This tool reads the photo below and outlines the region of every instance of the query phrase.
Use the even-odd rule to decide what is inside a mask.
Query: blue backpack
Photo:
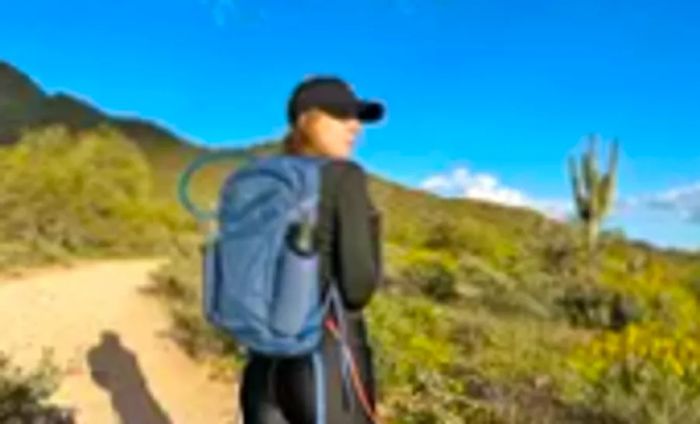
[[[206,241],[203,251],[203,311],[208,322],[232,336],[241,345],[250,351],[280,358],[312,354],[317,397],[317,424],[325,423],[324,370],[320,349],[326,315],[330,307],[339,315],[338,323],[342,341],[345,335],[340,298],[335,284],[330,284],[325,298],[321,292],[320,257],[315,247],[315,232],[319,208],[321,167],[328,160],[323,158],[280,155],[256,158],[236,151],[214,151],[198,157],[180,176],[179,197],[184,206],[200,220],[216,220],[218,228]],[[193,173],[205,164],[215,160],[241,156],[246,164],[230,174],[222,187],[217,208],[210,212],[197,209],[187,196],[187,185]],[[350,384],[348,376],[351,358],[344,354],[341,362],[346,391]]]

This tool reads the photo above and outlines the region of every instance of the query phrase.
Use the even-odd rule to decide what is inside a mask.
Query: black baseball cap
[[[381,120],[385,114],[385,108],[382,103],[358,98],[348,83],[337,77],[327,76],[317,76],[305,80],[296,87],[289,101],[287,114],[289,123],[293,125],[301,114],[311,109],[316,108],[338,118],[356,118],[362,122],[371,123]]]

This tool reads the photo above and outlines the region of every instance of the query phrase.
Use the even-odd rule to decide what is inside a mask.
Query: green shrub
[[[583,385],[581,396],[588,402],[627,418],[631,423],[653,424],[685,422],[698,422],[700,418],[700,347],[697,342],[698,330],[687,332],[681,328],[670,329],[661,321],[629,326],[621,333],[603,332],[589,344],[581,346],[571,357],[571,366],[581,375]]]
[[[150,254],[164,251],[170,245],[172,233],[189,227],[183,217],[172,205],[154,201],[150,168],[138,147],[115,131],[105,127],[83,133],[72,133],[62,127],[49,127],[44,129],[26,133],[18,144],[0,150],[0,208],[3,212],[3,218],[0,222],[0,267],[18,263],[31,264],[68,259],[76,255],[85,256],[104,254]]]
[[[36,423],[68,424],[73,422],[70,412],[50,403],[49,399],[57,389],[60,376],[58,370],[51,360],[51,356],[45,353],[37,368],[30,371],[26,371],[12,364],[9,357],[0,351],[0,422],[9,424]]]
[[[429,300],[420,297],[390,296],[381,294],[375,297],[368,310],[368,319],[380,385],[384,394],[382,402],[399,423],[432,422],[456,422],[469,407],[468,401],[462,394],[462,386],[459,380],[450,378],[450,369],[455,362],[457,350],[451,343],[452,318]]]
[[[486,307],[493,313],[504,317],[509,316],[514,319],[520,316],[535,317],[544,319],[553,317],[550,305],[551,292],[547,292],[546,288],[551,287],[552,283],[546,280],[550,277],[546,274],[531,276],[532,280],[524,281],[517,279],[476,256],[465,254],[459,258],[458,267],[458,274],[460,282],[459,291],[469,304],[478,304]],[[544,283],[540,285],[533,284],[534,278],[542,278]]]
[[[425,233],[425,237],[422,243],[422,247],[431,250],[442,250],[451,253],[457,253],[468,246],[468,240],[461,228],[452,221],[442,218],[434,222],[426,225]]]
[[[407,257],[404,258],[406,264],[401,271],[401,278],[404,284],[416,288],[422,293],[437,301],[445,301],[453,299],[457,296],[457,262],[445,255],[422,250],[416,250],[408,253]]]

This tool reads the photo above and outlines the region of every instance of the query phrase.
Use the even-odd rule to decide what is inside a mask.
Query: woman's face
[[[333,158],[342,159],[349,158],[352,154],[354,145],[357,137],[361,129],[361,125],[360,121],[354,118],[338,118],[321,111],[314,110],[301,117],[299,124],[299,128],[302,132],[310,149],[315,153]]]

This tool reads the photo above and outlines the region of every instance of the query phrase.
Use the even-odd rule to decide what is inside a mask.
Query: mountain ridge
[[[0,145],[14,144],[19,139],[22,130],[54,124],[64,125],[73,130],[89,129],[104,124],[111,125],[121,130],[128,136],[141,143],[156,140],[160,142],[182,144],[199,147],[164,126],[142,118],[111,115],[104,112],[88,101],[62,91],[49,93],[28,75],[7,61],[0,60]]]

